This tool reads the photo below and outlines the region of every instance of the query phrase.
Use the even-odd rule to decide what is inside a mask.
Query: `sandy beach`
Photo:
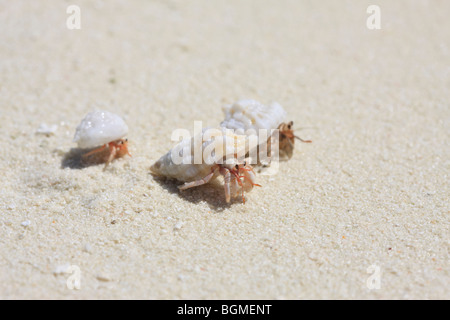
[[[450,2],[444,0],[356,1],[219,0],[99,1],[0,1],[0,210],[0,299],[450,299],[449,251],[450,93]],[[170,139],[174,128],[194,129],[194,120],[216,128],[223,119],[222,106],[246,98],[266,103],[278,101],[295,125],[297,136],[314,141],[308,145],[297,141],[292,159],[281,163],[275,175],[257,175],[260,186],[247,194],[245,204],[238,198],[226,204],[221,180],[179,193],[178,182],[155,178],[148,168],[176,143]],[[116,160],[103,172],[103,164],[79,165],[80,154],[72,140],[77,126],[86,113],[99,108],[121,115],[129,127],[129,147],[132,154]],[[380,29],[369,29],[367,8],[375,3],[380,9]],[[81,29],[68,29],[69,5],[79,6]]]

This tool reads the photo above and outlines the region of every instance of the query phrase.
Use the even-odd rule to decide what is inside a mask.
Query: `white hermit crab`
[[[224,181],[225,200],[228,204],[232,198],[242,194],[242,199],[245,204],[244,192],[250,192],[254,186],[260,186],[255,183],[256,177],[251,166],[244,161],[239,159],[238,154],[242,154],[246,146],[246,137],[236,135],[229,130],[221,129],[215,129],[214,138],[204,138],[209,129],[202,129],[201,137],[197,136],[186,138],[181,141],[152,165],[150,169],[154,174],[184,182],[178,189],[184,190],[206,184],[222,174]],[[196,163],[195,149],[201,152],[200,163]]]
[[[77,143],[79,148],[84,149],[97,148],[84,154],[83,158],[106,150],[105,162],[106,162],[104,169],[108,166],[111,161],[126,154],[131,155],[128,149],[128,140],[123,138],[128,134],[128,127],[121,117],[108,111],[94,111],[87,114],[76,129],[75,135],[73,141]]]
[[[280,159],[291,159],[293,152],[295,138],[307,143],[312,142],[309,140],[304,140],[294,135],[293,128],[293,122],[284,122],[287,115],[285,111],[279,103],[275,102],[265,105],[255,100],[249,99],[245,99],[223,107],[223,111],[225,114],[225,118],[220,125],[225,128],[236,130],[237,133],[251,135],[258,135],[259,130],[266,130],[268,139],[264,141],[259,141],[257,146],[267,148],[270,156],[274,155],[270,147],[278,144]],[[273,129],[278,129],[278,135],[270,133]]]

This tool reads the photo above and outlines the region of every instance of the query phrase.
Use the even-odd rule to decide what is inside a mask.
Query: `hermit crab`
[[[236,132],[250,136],[257,136],[258,142],[258,164],[265,164],[270,163],[272,157],[282,160],[287,160],[291,158],[293,153],[295,138],[307,143],[312,142],[309,140],[304,140],[294,135],[293,128],[293,121],[285,123],[286,113],[280,104],[273,102],[268,105],[264,105],[257,101],[249,99],[237,101],[233,104],[225,106],[223,110],[225,114],[225,118],[220,125],[225,128],[237,130]],[[261,160],[261,150],[267,152],[268,162],[262,162]],[[261,139],[259,134],[262,130],[266,132],[265,139]],[[277,147],[278,149],[278,157],[274,155]]]
[[[254,186],[261,186],[255,183],[255,174],[252,167],[245,162],[242,164],[216,164],[211,167],[210,172],[207,176],[198,179],[191,182],[186,182],[178,189],[184,190],[205,184],[219,175],[222,175],[224,180],[224,189],[226,202],[229,203],[232,197],[237,197],[241,192],[243,204],[245,204],[244,192],[250,192]]]
[[[95,154],[101,154],[105,163],[104,171],[113,159],[123,156],[127,154],[131,156],[131,154],[128,149],[128,140],[124,138],[128,133],[128,127],[121,117],[108,111],[94,111],[87,114],[76,129],[75,135],[73,141],[77,143],[79,148],[84,149],[94,149],[84,154],[83,159]]]
[[[183,139],[167,153],[152,165],[150,169],[155,175],[164,176],[185,183],[179,187],[180,191],[205,184],[215,179],[220,175],[223,176],[225,197],[226,202],[229,203],[232,198],[237,197],[240,193],[245,204],[244,192],[248,192],[252,190],[254,186],[261,186],[255,183],[256,177],[252,167],[246,161],[239,158],[237,154],[244,154],[243,150],[246,146],[246,137],[236,135],[229,130],[221,129],[215,129],[214,137],[209,138],[208,131],[213,129],[203,129],[201,135]],[[196,159],[195,150],[201,153],[201,159]]]

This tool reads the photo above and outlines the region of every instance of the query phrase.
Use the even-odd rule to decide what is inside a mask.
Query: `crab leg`
[[[113,146],[111,147],[110,148],[110,154],[106,162],[105,166],[103,170],[107,170],[106,169],[111,161],[115,158],[117,151],[118,148],[117,148]]]
[[[87,157],[93,154],[103,151],[107,146],[107,144],[104,145],[89,152],[83,155],[83,157]]]
[[[177,187],[181,190],[185,190],[190,188],[195,187],[208,183],[212,178],[215,174],[219,168],[217,167],[216,167],[211,171],[212,172],[203,178],[202,179],[190,182],[187,182],[181,186]]]
[[[224,187],[226,202],[229,203],[230,201],[231,196],[230,195],[230,181],[231,177],[230,170],[222,168],[221,168],[220,172],[224,177]]]

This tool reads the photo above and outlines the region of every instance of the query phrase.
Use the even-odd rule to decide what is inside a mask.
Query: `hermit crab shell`
[[[204,128],[202,132],[193,137],[183,139],[168,152],[152,165],[150,169],[154,174],[178,180],[184,182],[189,182],[201,179],[211,173],[211,168],[217,164],[224,164],[237,163],[236,158],[238,154],[244,156],[246,145],[246,137],[242,135],[237,135],[223,128],[219,129]],[[214,133],[214,137],[207,138],[210,133]],[[195,152],[199,152],[201,158],[195,156]]]
[[[224,106],[223,110],[225,114],[225,120],[221,122],[220,126],[223,127],[236,130],[236,133],[242,134],[249,130],[254,130],[257,135],[260,129],[268,130],[275,129],[285,120],[286,113],[280,104],[273,102],[267,106],[260,103],[260,102],[250,99],[240,100],[230,105]]]
[[[122,138],[128,134],[128,127],[121,117],[108,111],[94,111],[87,114],[76,129],[75,135],[73,141],[77,143],[79,148],[91,148],[106,144],[108,143]]]

